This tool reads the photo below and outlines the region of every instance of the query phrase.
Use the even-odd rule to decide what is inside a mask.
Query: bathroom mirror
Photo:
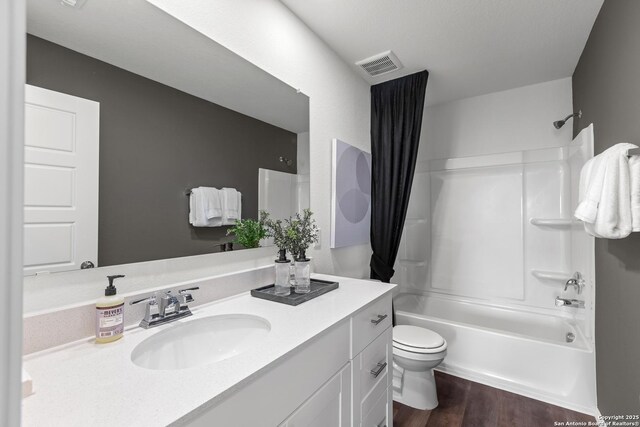
[[[28,0],[27,73],[25,167],[25,275],[74,270],[87,261],[97,267],[196,255],[217,252],[234,237],[226,235],[229,226],[197,227],[190,224],[190,190],[199,187],[232,188],[241,193],[241,218],[257,219],[260,208],[281,219],[309,206],[309,101],[308,97],[144,0],[86,1]]]

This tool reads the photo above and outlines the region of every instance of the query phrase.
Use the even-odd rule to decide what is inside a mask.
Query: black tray
[[[275,286],[274,284],[258,288],[251,290],[251,296],[285,304],[295,306],[338,288],[339,286],[339,282],[326,281],[312,278],[310,285],[310,292],[305,294],[299,294],[294,292],[295,288],[291,287],[291,294],[287,296],[283,296],[275,295]]]

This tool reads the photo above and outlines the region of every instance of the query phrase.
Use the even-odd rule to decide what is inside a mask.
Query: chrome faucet
[[[555,306],[558,307],[569,306],[567,307],[585,308],[585,303],[583,300],[571,299],[565,299],[558,296],[557,296],[555,300]]]
[[[578,295],[581,294],[582,290],[585,285],[585,282],[580,272],[575,272],[572,278],[569,279],[565,284],[564,291],[567,291],[568,287],[570,286],[574,287]]]
[[[171,294],[171,290],[165,292],[160,296],[159,303],[159,313],[162,318],[175,313],[180,311],[180,305],[177,298]]]
[[[160,296],[154,294],[148,297],[130,302],[131,305],[147,302],[145,315],[139,325],[146,329],[192,315],[193,314],[187,304],[194,301],[190,291],[199,290],[199,286],[186,289],[179,290],[177,296],[172,295],[170,291],[166,291]]]

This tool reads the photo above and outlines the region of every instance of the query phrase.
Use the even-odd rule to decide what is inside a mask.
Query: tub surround
[[[284,357],[293,361],[297,350],[302,350],[311,343],[342,332],[349,334],[348,322],[351,315],[351,328],[358,328],[356,319],[369,315],[364,307],[373,307],[390,302],[390,294],[395,285],[324,275],[313,275],[319,279],[340,281],[338,289],[299,306],[292,307],[251,297],[247,292],[194,308],[192,317],[177,322],[183,323],[209,316],[242,313],[265,318],[271,325],[271,331],[261,345],[232,358],[211,365],[171,372],[147,370],[133,365],[130,354],[136,345],[157,332],[173,326],[169,324],[147,330],[134,326],[127,326],[123,340],[105,345],[96,345],[92,339],[86,339],[25,356],[25,368],[32,377],[36,393],[23,401],[23,425],[84,425],[89,419],[95,425],[150,425],[185,424],[208,413],[222,401],[228,402],[232,395],[259,377],[268,375]],[[369,342],[358,342],[354,333],[354,345],[344,350],[355,362]],[[96,418],[95,414],[103,412],[105,407],[113,408],[108,418]],[[380,332],[390,327],[390,323],[381,327]],[[128,313],[129,321],[136,315]]]

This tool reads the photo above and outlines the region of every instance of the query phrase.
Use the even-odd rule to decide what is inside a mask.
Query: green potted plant
[[[269,237],[267,231],[264,225],[264,221],[268,218],[268,214],[261,210],[259,220],[249,219],[242,219],[236,221],[235,225],[227,230],[227,235],[233,234],[235,237],[234,242],[239,244],[246,248],[255,248],[260,247],[260,241],[266,237]]]

